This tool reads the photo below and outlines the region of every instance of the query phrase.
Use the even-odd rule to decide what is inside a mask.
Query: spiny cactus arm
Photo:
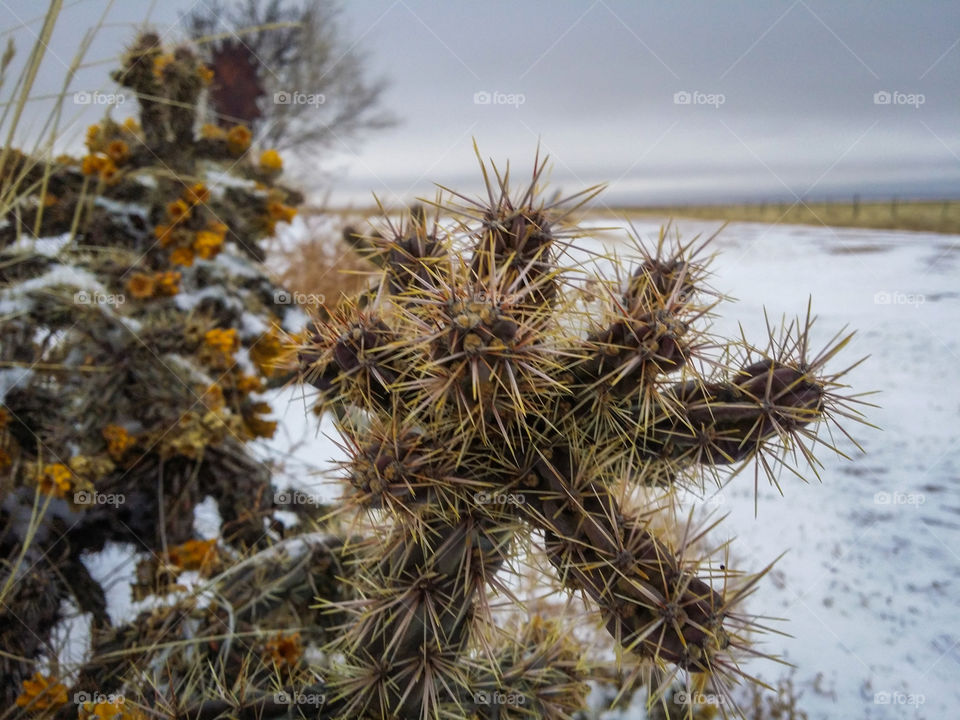
[[[393,385],[408,371],[402,339],[384,322],[376,311],[364,312],[351,304],[337,310],[329,320],[317,322],[311,342],[300,350],[299,358],[304,380],[321,391],[321,406],[334,412],[342,418],[348,407],[391,412],[394,401]]]
[[[123,67],[113,73],[114,80],[136,92],[140,108],[141,124],[144,130],[146,145],[155,152],[162,151],[166,140],[166,130],[165,123],[166,109],[162,101],[163,89],[161,82],[154,72],[155,62],[163,55],[162,42],[158,34],[152,33],[143,33],[132,45],[123,58]]]
[[[819,444],[842,456],[842,451],[823,437],[822,428],[826,426],[828,438],[834,428],[859,447],[838,422],[838,418],[865,422],[857,405],[869,405],[858,397],[845,394],[844,376],[861,361],[839,371],[827,370],[827,365],[854,337],[841,329],[817,354],[809,354],[810,330],[815,322],[808,309],[806,321],[789,324],[763,351],[745,344],[740,370],[731,371],[727,379],[716,381],[689,381],[666,388],[662,394],[661,415],[644,430],[659,459],[680,467],[698,466],[707,470],[755,459],[773,484],[778,484],[777,469],[779,465],[802,477],[800,472],[787,463],[787,459],[800,454],[814,475],[822,465],[812,449]],[[641,418],[637,413],[634,420],[640,425]]]
[[[471,687],[461,660],[477,613],[482,611],[478,601],[507,555],[512,532],[475,515],[464,513],[459,520],[425,510],[419,522],[401,519],[385,541],[374,540],[365,547],[361,556],[377,561],[358,561],[356,587],[360,600],[337,606],[353,618],[328,651],[343,655],[344,661],[331,669],[328,700],[337,707],[336,717],[435,717],[443,707],[462,706]]]
[[[587,469],[596,467],[582,451],[578,453],[569,446],[559,446],[544,454],[533,468],[539,484],[523,495],[531,500],[523,508],[531,521],[546,532],[546,552],[565,585],[585,592],[602,609],[608,630],[622,648],[694,671],[708,671],[710,659],[729,645],[729,635],[722,625],[732,603],[689,570],[679,554],[657,539],[643,519],[626,516],[605,483],[586,476]]]
[[[571,720],[585,705],[589,687],[585,681],[590,677],[579,648],[560,621],[548,619],[538,614],[524,620],[519,628],[508,627],[503,630],[503,642],[496,642],[497,647],[506,646],[496,657],[494,667],[486,667],[484,662],[479,663],[471,678],[472,706],[476,716],[485,720],[497,720],[504,717],[534,717],[549,720]]]

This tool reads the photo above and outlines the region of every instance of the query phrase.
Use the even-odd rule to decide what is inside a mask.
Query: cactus
[[[529,184],[513,195],[509,175],[480,161],[488,197],[476,201],[449,190],[438,198],[432,223],[422,205],[366,235],[350,229],[345,236],[381,268],[376,282],[360,295],[324,312],[299,354],[304,380],[318,389],[318,407],[335,414],[348,458],[344,464],[349,510],[368,514],[375,536],[356,550],[355,599],[340,607],[352,619],[326,651],[342,660],[328,669],[324,717],[567,717],[583,703],[585,668],[575,663],[542,694],[543,685],[512,682],[518,664],[496,622],[490,599],[508,592],[503,579],[532,542],[546,555],[559,584],[594,607],[620,656],[653,684],[648,702],[660,702],[678,674],[725,694],[740,677],[738,659],[752,652],[749,635],[759,627],[741,604],[765,571],[749,576],[695,557],[699,532],[673,543],[658,530],[658,506],[630,506],[640,488],[701,490],[751,460],[776,483],[779,464],[798,454],[815,466],[819,428],[841,416],[859,420],[855,397],[843,396],[842,374],[825,367],[853,335],[838,334],[819,354],[809,350],[811,315],[770,335],[763,347],[710,337],[702,326],[721,300],[705,286],[708,242],[669,243],[665,230],[652,250],[633,238],[638,261],[630,271],[612,258],[614,277],[588,271],[570,256],[579,233],[569,218],[601,188],[549,203],[541,199],[545,161],[537,157]],[[523,641],[549,654],[552,643],[525,635]],[[490,702],[491,693],[515,699],[513,703]]]
[[[144,635],[131,642],[143,651],[101,661],[98,638],[113,635],[104,588],[89,575],[81,557],[112,542],[135,543],[145,595],[165,589],[187,568],[209,577],[215,565],[270,547],[285,531],[274,513],[271,467],[257,458],[254,440],[272,435],[276,423],[263,417],[272,411],[260,394],[292,374],[284,367],[283,332],[302,329],[308,317],[298,306],[275,301],[280,289],[259,263],[262,242],[303,197],[277,183],[281,162],[275,150],[251,158],[236,150],[250,131],[239,125],[221,137],[200,136],[194,127],[206,71],[189,48],[164,49],[152,32],[135,40],[115,78],[136,94],[141,114],[122,122],[107,118],[88,129],[84,159],[61,156],[54,161],[10,150],[0,170],[0,185],[21,188],[0,214],[0,643],[6,652],[0,663],[0,700],[11,707],[44,661],[55,662],[49,636],[73,606],[93,617],[92,659],[70,695],[79,690],[112,693],[120,689],[129,656],[148,657],[140,666],[164,677],[174,673]],[[251,633],[278,629],[285,618],[263,622],[244,592],[262,592],[264,583],[232,573],[228,594],[239,609],[230,618]],[[214,498],[222,523],[216,549],[194,537],[194,510],[206,495]],[[294,618],[305,617],[327,569],[301,570]],[[233,665],[256,644],[245,638],[220,654]],[[217,616],[209,620],[205,635],[222,634],[229,625]],[[301,520],[317,520],[323,508],[300,507]],[[277,578],[272,583],[289,603],[294,592]],[[175,625],[178,608],[166,610]]]

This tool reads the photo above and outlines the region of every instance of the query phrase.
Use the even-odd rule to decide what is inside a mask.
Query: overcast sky
[[[335,201],[366,202],[372,190],[387,199],[431,192],[431,181],[471,186],[477,174],[471,139],[476,139],[484,156],[510,161],[515,172],[528,171],[538,139],[553,161],[552,183],[570,191],[595,182],[610,182],[607,202],[635,204],[711,200],[822,198],[827,195],[960,196],[960,2],[853,0],[630,1],[562,2],[383,0],[353,0],[344,4],[344,40],[366,55],[369,74],[391,81],[384,100],[401,123],[350,147],[336,147],[326,156],[298,160],[331,173]],[[106,75],[124,44],[145,19],[170,40],[180,40],[179,14],[203,2],[120,0],[111,11],[70,90],[111,89]],[[93,26],[107,6],[106,0],[69,0],[38,84],[38,93],[56,92],[85,28]],[[23,58],[40,23],[36,0],[0,0],[1,24]],[[41,99],[30,109],[38,121],[50,110]]]

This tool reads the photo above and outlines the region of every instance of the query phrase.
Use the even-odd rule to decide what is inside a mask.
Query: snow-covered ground
[[[951,718],[960,703],[960,619],[960,498],[955,489],[960,467],[960,386],[952,370],[960,358],[960,236],[814,227],[777,227],[746,223],[729,225],[718,237],[711,286],[739,301],[722,305],[714,329],[724,335],[736,334],[741,323],[749,339],[759,342],[765,337],[764,307],[772,320],[804,314],[810,296],[818,319],[813,336],[822,345],[846,324],[859,333],[832,366],[837,370],[868,354],[870,358],[846,378],[853,392],[881,391],[869,399],[882,407],[866,409],[868,420],[883,429],[850,426],[867,453],[861,455],[842,435],[836,440],[852,461],[823,454],[822,484],[783,475],[783,495],[760,482],[758,517],[754,516],[753,473],[744,473],[707,504],[729,515],[715,540],[736,536],[733,555],[744,569],[758,570],[787,550],[750,602],[751,612],[788,619],[777,626],[794,637],[764,636],[761,649],[797,665],[794,680],[811,719]],[[320,477],[339,453],[331,424],[308,419],[297,391],[287,389],[272,401],[283,418],[278,436],[264,447],[266,455],[280,455],[290,487],[331,499],[339,492]],[[744,668],[774,683],[787,669],[768,661],[753,661]],[[718,223],[679,221],[682,237],[716,231]],[[633,224],[644,238],[656,239],[658,222],[644,221]],[[598,241],[583,239],[583,247],[598,246]]]
[[[870,355],[847,379],[854,391],[880,390],[872,400],[882,407],[867,410],[868,420],[883,429],[851,428],[867,452],[848,461],[824,456],[823,482],[806,485],[785,477],[783,499],[773,487],[761,489],[758,518],[754,518],[752,484],[745,476],[725,490],[726,529],[737,538],[738,556],[761,566],[785,549],[789,551],[753,600],[755,611],[788,618],[785,628],[794,638],[771,638],[766,647],[798,666],[796,679],[806,685],[803,705],[813,718],[953,717],[960,697],[956,676],[960,662],[960,592],[960,502],[955,485],[960,464],[960,386],[950,375],[960,353],[960,236],[806,227],[774,228],[738,223],[721,234],[714,285],[741,299],[717,326],[730,331],[741,321],[750,337],[763,337],[763,306],[772,317],[803,312],[809,295],[819,318],[816,336],[825,340],[847,323],[859,333],[836,365]],[[681,223],[681,230],[694,230],[694,223]]]

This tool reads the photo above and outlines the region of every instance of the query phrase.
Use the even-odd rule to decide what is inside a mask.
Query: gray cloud
[[[403,123],[354,147],[336,146],[322,163],[333,172],[335,200],[367,202],[370,190],[387,197],[430,192],[430,181],[467,182],[476,177],[471,141],[476,138],[483,153],[528,169],[538,139],[554,159],[553,181],[571,189],[584,182],[610,181],[609,201],[637,203],[666,201],[790,197],[803,194],[960,195],[960,4],[822,0],[713,2],[510,2],[499,0],[477,3],[427,0],[345,2],[348,39],[367,55],[370,72],[393,80],[386,100]],[[102,29],[89,57],[107,59],[116,56],[152,7],[151,21],[173,39],[178,37],[177,16],[193,2],[116,4],[109,27]],[[50,49],[68,63],[79,29],[93,24],[105,3],[96,0],[71,5]],[[37,13],[30,0],[10,0],[0,12],[8,29]],[[105,87],[106,63],[82,71],[73,87]],[[55,93],[63,67],[53,60],[46,65],[40,87]],[[23,54],[37,23],[11,31]],[[899,92],[889,104],[874,104],[877,91]],[[475,104],[475,93],[503,93],[486,104]],[[76,112],[76,137],[90,113]],[[690,104],[677,104],[675,93],[692,92]],[[922,95],[923,104],[897,101]]]

